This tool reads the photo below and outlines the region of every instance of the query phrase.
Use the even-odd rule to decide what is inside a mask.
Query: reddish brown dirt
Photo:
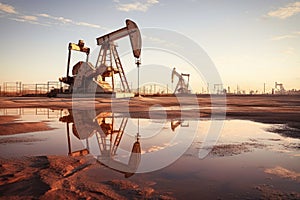
[[[101,167],[101,165],[91,158],[87,157],[83,157],[45,156],[37,156],[39,157],[21,158],[12,160],[0,159],[0,199],[84,199],[113,199],[117,200],[136,199],[173,199],[169,194],[160,193],[149,186],[141,186],[129,180],[115,180],[117,179],[98,181],[90,178],[88,171]]]

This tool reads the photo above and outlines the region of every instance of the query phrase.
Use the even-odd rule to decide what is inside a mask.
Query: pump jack
[[[285,93],[285,89],[282,83],[279,83],[275,82],[275,88],[276,92],[280,94],[284,94]]]
[[[89,146],[89,140],[96,134],[97,141],[99,148],[100,154],[96,159],[105,166],[112,169],[124,174],[126,178],[127,178],[133,175],[139,165],[141,158],[141,148],[138,136],[134,142],[128,164],[121,163],[113,158],[116,154],[127,124],[128,118],[122,118],[121,123],[117,129],[115,126],[115,118],[112,112],[103,112],[99,113],[96,117],[93,117],[90,111],[84,110],[68,110],[69,114],[60,118],[59,121],[66,123],[67,129],[68,155],[73,157],[86,155],[90,153]],[[75,151],[72,151],[72,147],[70,135],[69,124],[72,124],[72,129],[73,135],[77,138],[81,140],[86,140],[86,148]],[[76,124],[73,117],[73,116],[76,113]]]
[[[136,24],[127,18],[125,27],[105,35],[97,38],[97,45],[101,46],[97,61],[94,67],[92,63],[88,62],[88,58],[90,50],[90,48],[84,46],[83,40],[79,40],[78,44],[69,43],[69,50],[67,68],[67,76],[59,79],[60,81],[69,85],[69,89],[67,92],[72,93],[70,92],[75,91],[81,93],[90,93],[94,92],[99,93],[109,93],[116,92],[115,83],[115,79],[114,75],[118,73],[121,83],[121,92],[127,93],[131,92],[123,67],[116,48],[115,41],[124,37],[129,36],[133,53],[137,63],[139,63],[141,51],[141,37],[140,32]],[[87,54],[86,62],[81,61],[74,65],[72,71],[73,76],[69,76],[71,53],[72,50],[83,52]],[[111,86],[105,79],[109,77],[111,78]]]
[[[190,90],[188,89],[189,85],[189,78],[190,74],[186,74],[182,73],[180,75],[177,71],[176,73],[176,68],[173,68],[172,75],[171,74],[172,84],[174,81],[174,76],[177,76],[178,78],[178,82],[174,91],[174,95],[176,92],[181,93],[190,93]],[[185,83],[184,76],[188,77],[187,83]]]
[[[185,124],[183,119],[177,119],[179,120],[172,119],[171,122],[171,129],[174,133],[175,129],[179,126],[184,127],[189,127],[189,123],[188,122],[186,123]]]

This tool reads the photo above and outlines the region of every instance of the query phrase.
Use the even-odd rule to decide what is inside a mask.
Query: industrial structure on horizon
[[[18,81],[16,82],[5,82],[0,85],[0,96],[47,96],[51,90],[68,90],[69,86],[61,82],[55,81],[49,81],[45,83],[29,84]],[[247,91],[242,89],[238,86],[233,89],[229,86],[224,89],[223,85],[217,84],[213,84],[214,86],[213,90],[206,89],[202,88],[202,91],[196,91],[195,94],[201,94],[236,95],[296,95],[300,95],[300,89],[296,89],[286,90],[283,85],[275,87],[270,90],[249,90]],[[152,82],[140,86],[139,93],[144,96],[150,95],[170,95],[174,94],[174,90],[168,85],[163,85],[156,83]],[[116,81],[115,88],[117,91],[121,91],[121,83],[117,82]],[[137,93],[137,89],[131,87],[132,83],[128,81],[131,92]]]

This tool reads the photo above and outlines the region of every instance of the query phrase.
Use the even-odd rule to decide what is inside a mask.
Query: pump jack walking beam
[[[133,52],[134,57],[138,59],[140,58],[141,50],[141,35],[137,25],[136,24],[136,23],[128,19],[126,21],[126,27],[120,29],[113,32],[97,38],[97,45],[102,45],[105,43],[107,43],[115,41],[124,37],[129,36]]]

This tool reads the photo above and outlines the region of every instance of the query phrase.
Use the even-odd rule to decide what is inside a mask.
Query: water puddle
[[[283,190],[287,192],[299,192],[300,174],[300,139],[281,135],[271,132],[273,128],[281,125],[264,124],[245,120],[225,120],[217,142],[213,147],[206,147],[205,143],[212,121],[208,119],[187,120],[183,119],[160,119],[126,118],[117,113],[105,112],[94,112],[83,110],[55,110],[40,108],[24,108],[22,109],[0,109],[1,127],[8,127],[12,130],[2,128],[0,138],[0,158],[10,158],[24,156],[39,156],[43,155],[70,156],[92,155],[104,168],[94,168],[87,172],[88,176],[98,179],[111,179],[111,177],[121,179],[125,177],[142,184],[145,182],[152,183],[153,187],[170,193],[179,198],[194,198],[195,195],[208,198],[216,197],[237,198],[259,195],[264,192],[273,193]],[[26,131],[27,126],[19,127],[21,123],[41,123],[36,125],[39,129]],[[199,151],[209,148],[210,152],[204,159],[199,159]]]

